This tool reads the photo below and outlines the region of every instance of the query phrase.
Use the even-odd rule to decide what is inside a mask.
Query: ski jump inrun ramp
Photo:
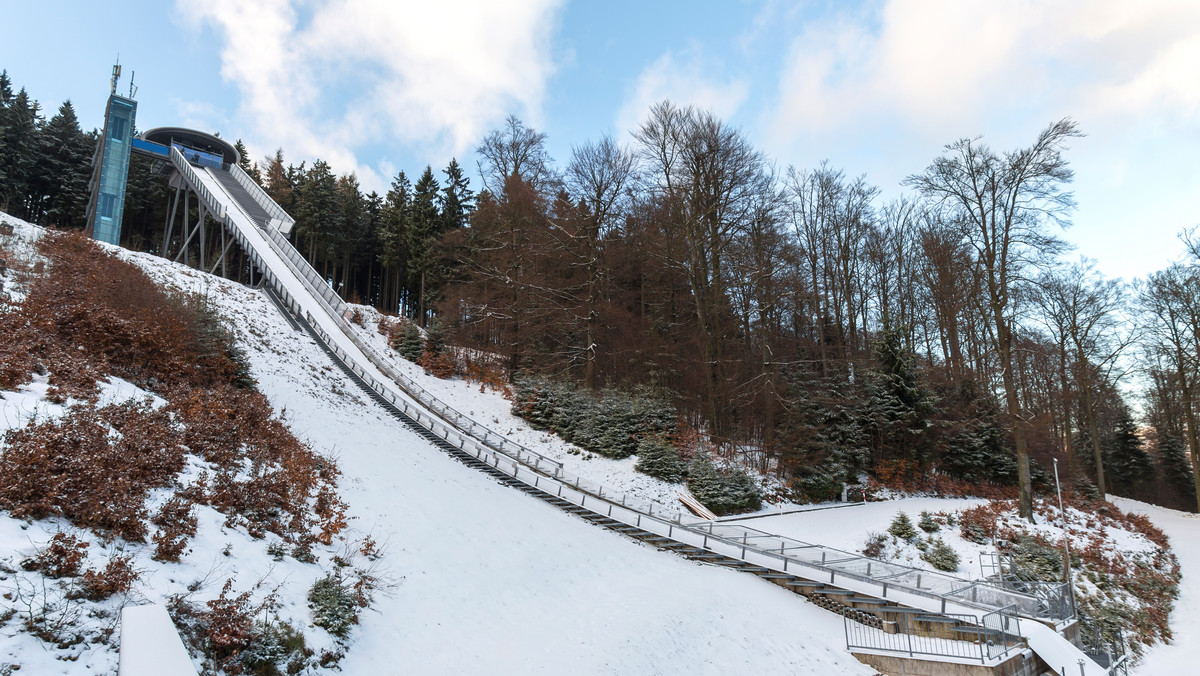
[[[603,518],[602,524],[621,532],[644,534],[666,548],[681,547],[744,564],[743,568],[769,578],[781,576],[804,580],[860,596],[880,599],[936,615],[1009,615],[1021,618],[1014,630],[1052,669],[1082,676],[1100,676],[1108,673],[1055,630],[1034,597],[987,584],[864,558],[854,554],[767,533],[733,523],[696,522],[678,509],[619,493],[565,471],[560,464],[487,429],[445,404],[390,366],[388,360],[360,338],[347,320],[348,306],[308,264],[282,233],[290,231],[294,221],[236,164],[219,168],[191,164],[177,148],[170,148],[170,162],[208,210],[249,255],[288,311],[307,324],[311,331],[376,400],[392,408],[441,446],[472,457],[474,465],[484,466],[507,482],[575,513]]]

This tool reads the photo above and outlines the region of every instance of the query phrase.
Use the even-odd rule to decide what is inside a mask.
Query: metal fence
[[[1010,609],[999,609],[980,618],[974,615],[945,613],[933,614],[908,609],[892,608],[878,612],[886,620],[881,628],[868,626],[851,619],[849,610],[842,612],[847,647],[851,650],[865,650],[917,657],[933,657],[993,664],[1020,650],[1024,644],[1018,632],[1017,619]]]
[[[1021,570],[1012,554],[986,552],[980,554],[980,564],[981,572],[987,583],[1036,598],[1037,606],[1036,610],[1027,614],[1059,620],[1066,620],[1076,616],[1074,597],[1069,583],[1064,582],[1035,580],[1031,571]]]

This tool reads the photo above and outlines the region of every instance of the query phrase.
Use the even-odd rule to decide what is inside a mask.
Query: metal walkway
[[[750,572],[802,593],[833,611],[872,627],[885,626],[887,609],[903,607],[929,614],[965,618],[956,625],[984,627],[989,617],[1001,618],[1006,629],[1017,616],[1053,623],[1066,618],[1048,616],[1045,604],[1037,598],[990,584],[873,560],[851,553],[776,535],[734,523],[695,523],[677,508],[620,493],[566,471],[560,464],[485,428],[438,399],[399,372],[357,334],[347,320],[348,307],[281,234],[295,222],[235,165],[220,169],[193,166],[174,148],[170,160],[192,189],[259,268],[280,302],[364,391],[431,443],[502,482],[594,523],[687,557]],[[1055,659],[1083,660],[1081,676],[1098,676],[1107,673],[1058,633],[1030,629],[1027,633]],[[1016,628],[1043,624],[1028,620]]]

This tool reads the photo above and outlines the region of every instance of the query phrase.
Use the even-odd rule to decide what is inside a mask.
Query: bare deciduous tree
[[[1014,320],[1013,294],[1032,271],[1065,249],[1065,244],[1050,232],[1048,225],[1067,225],[1067,216],[1074,206],[1073,194],[1063,188],[1074,178],[1062,152],[1068,139],[1082,136],[1075,122],[1065,118],[1045,128],[1032,146],[998,155],[978,138],[955,141],[922,173],[907,178],[905,182],[952,215],[949,221],[961,225],[961,236],[974,250],[983,275],[984,304],[988,310],[990,338],[998,356],[1017,457],[1020,489],[1019,514],[1032,520],[1032,492],[1027,443],[1018,384],[1013,372]]]

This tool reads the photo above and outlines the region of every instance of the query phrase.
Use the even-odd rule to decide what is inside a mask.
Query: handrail
[[[236,164],[229,164],[227,170],[234,178],[261,207],[271,216],[279,219],[287,224],[289,230],[296,220],[286,213],[265,191],[261,186],[248,175]]]
[[[205,203],[205,205],[219,220],[224,221],[227,215],[225,206],[217,201],[200,179],[190,163],[175,146],[171,146],[170,157],[177,170],[182,174],[192,188]]]
[[[562,467],[560,462],[549,458],[482,425],[450,406],[390,365],[387,361],[374,347],[360,338],[345,318],[348,306],[299,253],[279,232],[269,228],[260,228],[267,236],[268,242],[306,286],[323,303],[331,318],[346,337],[359,348],[375,368],[388,377],[407,395],[422,403],[456,427],[498,451],[509,454],[513,453],[536,456],[547,462]]]

